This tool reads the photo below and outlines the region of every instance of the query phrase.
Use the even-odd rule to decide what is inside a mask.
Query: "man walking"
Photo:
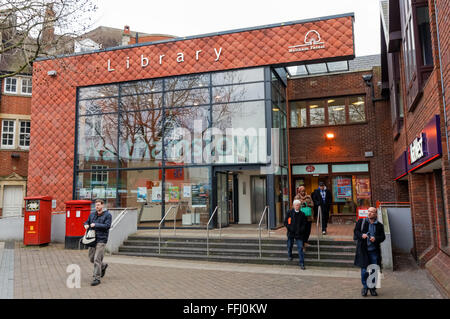
[[[377,209],[371,206],[368,210],[368,218],[360,219],[356,224],[354,230],[354,240],[357,240],[356,254],[354,264],[357,266],[361,267],[361,279],[363,287],[361,293],[362,296],[367,296],[368,289],[367,281],[369,274],[366,269],[370,265],[377,265],[381,268],[381,250],[380,245],[385,239],[384,225],[377,220]],[[372,296],[377,296],[376,288],[374,287],[369,289]]]
[[[293,260],[292,251],[294,240],[296,243],[299,256],[299,265],[303,271],[305,269],[304,262],[303,244],[303,240],[305,236],[306,224],[306,217],[300,209],[301,202],[298,200],[294,200],[293,204],[294,208],[288,211],[285,219],[284,224],[287,229],[287,245],[289,262]]]
[[[88,253],[90,261],[94,264],[93,280],[90,286],[95,286],[100,284],[100,278],[104,276],[108,265],[103,263],[104,253],[106,244],[108,240],[109,232],[111,225],[112,221],[112,217],[108,210],[104,210],[104,201],[98,198],[95,202],[95,212],[91,213],[84,225],[85,229],[91,228],[95,230],[96,240],[95,246],[90,247]]]
[[[326,188],[325,183],[321,181],[319,184],[319,188],[315,190],[312,194],[312,198],[314,202],[314,212],[315,216],[318,216],[319,207],[321,208],[322,216],[321,214],[322,220],[322,234],[325,235],[326,233],[329,216],[329,213],[332,201],[332,196],[330,191]]]

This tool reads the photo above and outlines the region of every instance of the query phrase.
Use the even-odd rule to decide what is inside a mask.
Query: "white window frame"
[[[108,171],[104,171],[109,167],[105,165],[93,165],[92,164],[91,169],[95,169],[96,171],[91,172],[91,184],[92,186],[103,185],[108,185],[109,176],[108,175]],[[104,176],[106,176],[106,180],[99,181],[97,180],[98,176],[102,176],[102,180]],[[96,180],[93,179],[94,175],[96,178]],[[95,182],[95,184],[92,183]]]
[[[0,142],[1,148],[6,149],[14,149],[15,147],[16,126],[16,120],[12,119],[2,119],[1,128],[1,140]],[[6,121],[14,123],[13,124],[13,133],[12,131],[13,137],[13,144],[11,145],[3,144],[3,138],[5,126],[5,122],[8,122]],[[7,134],[11,134],[9,131]]]
[[[23,77],[25,78],[21,78],[20,84],[21,82],[21,88],[20,92],[21,94],[31,96],[32,94],[32,78],[30,77]],[[31,92],[24,92],[24,88],[31,88]],[[24,81],[26,81],[31,85],[24,85]]]
[[[22,135],[28,134],[29,135],[28,138],[29,144],[30,142],[31,125],[31,121],[29,120],[19,120],[19,132],[18,136],[19,140],[18,139],[18,144],[21,149],[29,149],[29,145],[21,145],[21,141]],[[22,127],[22,123],[30,123],[30,132],[26,133],[22,133],[21,131]]]
[[[19,78],[15,77],[6,77],[4,81],[4,93],[7,94],[17,94],[19,91]],[[16,81],[15,86],[15,91],[7,90],[7,85],[11,86],[13,84],[9,83],[8,85],[8,80],[13,81],[11,80],[15,80]]]

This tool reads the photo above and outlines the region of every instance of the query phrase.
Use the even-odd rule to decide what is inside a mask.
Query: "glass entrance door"
[[[218,219],[217,227],[219,227],[219,217],[221,222],[221,227],[225,227],[229,225],[229,219],[230,213],[229,208],[231,199],[230,196],[228,178],[228,173],[224,172],[216,172],[217,188],[217,204],[218,208],[217,215],[217,221]]]

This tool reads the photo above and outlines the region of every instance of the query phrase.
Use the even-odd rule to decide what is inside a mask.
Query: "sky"
[[[152,34],[167,34],[179,37],[197,35],[284,22],[307,19],[353,12],[355,16],[354,30],[355,44],[355,56],[362,56],[380,53],[380,20],[379,0],[237,0],[146,0],[95,0],[98,5],[93,27],[105,26],[123,29],[124,25],[129,25],[132,30]]]

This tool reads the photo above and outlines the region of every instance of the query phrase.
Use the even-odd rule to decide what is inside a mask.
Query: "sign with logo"
[[[357,210],[357,220],[364,218],[368,218],[368,207],[358,207]]]
[[[309,165],[306,167],[306,171],[310,173],[314,172],[315,171],[315,167],[313,165]]]
[[[420,137],[416,138],[409,146],[409,160],[410,164],[412,164],[426,155],[425,147],[426,145],[426,137],[425,133],[422,133]]]
[[[318,31],[314,30],[309,30],[306,34],[304,38],[304,42],[305,43],[291,46],[288,47],[290,53],[305,51],[323,49],[325,49],[325,44],[322,40],[320,35]]]

